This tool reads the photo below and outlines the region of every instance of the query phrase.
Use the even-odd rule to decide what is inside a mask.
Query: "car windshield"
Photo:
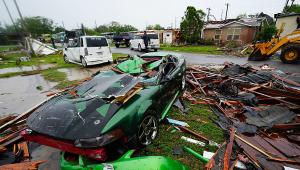
[[[87,46],[88,47],[97,47],[108,46],[106,39],[101,37],[88,37],[90,38],[86,38]]]
[[[148,34],[147,36],[151,39],[158,39],[158,35],[156,34]]]

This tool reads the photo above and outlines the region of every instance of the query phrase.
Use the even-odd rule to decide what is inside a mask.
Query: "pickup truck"
[[[122,32],[117,35],[113,36],[113,41],[117,49],[118,48],[121,46],[119,45],[126,45],[124,46],[129,47],[130,45],[130,41],[133,37],[133,33],[123,32]]]

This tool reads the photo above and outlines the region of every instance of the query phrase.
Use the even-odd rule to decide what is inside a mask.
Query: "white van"
[[[82,64],[82,66],[86,67],[90,65],[94,65],[113,61],[112,54],[108,43],[106,38],[103,36],[82,36],[79,38],[77,38],[69,42],[68,46],[63,50],[64,61],[68,63],[69,62],[73,63]]]
[[[141,51],[146,49],[143,39],[142,40],[143,34],[137,34],[133,37],[134,38],[130,40],[130,49],[132,50],[136,50]],[[157,51],[160,47],[160,43],[159,39],[158,34],[154,33],[147,33],[147,37],[148,36],[150,40],[148,44],[148,49],[151,50],[151,49],[155,51]]]

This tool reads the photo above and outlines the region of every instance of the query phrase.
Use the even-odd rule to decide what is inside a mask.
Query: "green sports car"
[[[149,145],[154,140],[158,133],[159,126],[158,125],[159,121],[163,120],[171,106],[185,86],[185,76],[186,63],[183,57],[177,54],[156,52],[154,53],[148,53],[141,56],[134,56],[127,60],[117,65],[112,69],[108,71],[95,74],[92,79],[78,86],[50,99],[33,112],[27,120],[28,128],[21,133],[27,140],[36,142],[45,145],[57,148],[64,151],[89,157],[102,161],[106,161],[109,157],[112,149],[116,149],[123,144],[133,143],[136,145]]]

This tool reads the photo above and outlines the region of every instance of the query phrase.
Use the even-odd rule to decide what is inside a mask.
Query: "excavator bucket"
[[[268,58],[267,56],[262,54],[260,48],[255,47],[252,53],[249,55],[248,60],[251,61],[260,61],[267,60]]]

